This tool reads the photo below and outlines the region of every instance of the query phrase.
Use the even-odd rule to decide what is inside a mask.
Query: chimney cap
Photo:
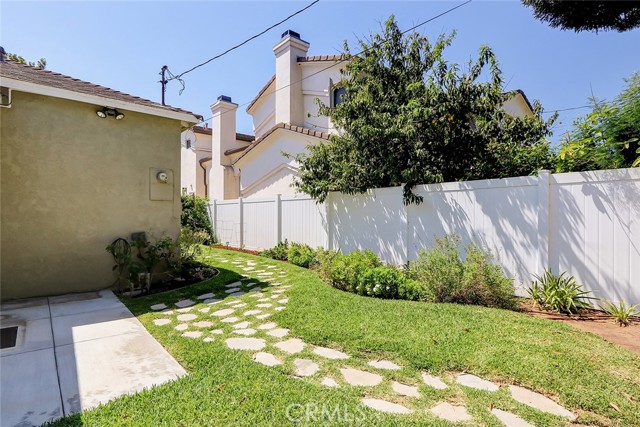
[[[217,100],[220,101],[228,102],[232,102],[232,98],[229,96],[223,95],[219,95],[221,96],[218,96]]]
[[[288,36],[301,40],[301,37],[299,33],[294,31],[290,29],[289,29],[283,33],[281,37],[284,38]]]

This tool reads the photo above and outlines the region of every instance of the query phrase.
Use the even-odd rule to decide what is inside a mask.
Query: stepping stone
[[[251,328],[246,328],[248,329],[237,329],[233,331],[234,333],[247,336],[252,335],[253,335],[257,332],[256,330]]]
[[[277,324],[273,322],[269,322],[271,323],[267,323],[259,325],[258,328],[260,330],[268,330],[273,329],[277,327]]]
[[[444,402],[432,407],[429,411],[438,417],[452,422],[470,421],[472,418],[469,414],[464,406],[454,406],[447,402]]]
[[[252,271],[255,269],[252,267],[246,267],[242,269],[245,271]]]
[[[390,361],[384,360],[380,360],[378,361],[372,361],[368,362],[368,365],[375,368],[389,370],[397,370],[402,369],[398,365]]]
[[[331,387],[331,388],[339,386],[337,382],[333,379],[329,377],[325,377],[321,382],[321,384],[327,387]]]
[[[305,377],[313,375],[319,370],[319,365],[309,359],[295,359],[294,364],[296,367],[296,375],[301,377]]]
[[[224,330],[219,329],[215,329],[210,331],[211,334],[215,334],[217,335],[225,333],[222,331]]]
[[[368,407],[382,412],[397,414],[409,414],[413,411],[399,404],[394,403],[379,399],[371,398],[365,398],[361,400],[363,404]]]
[[[240,261],[233,261],[230,263],[237,265],[243,263]]]
[[[392,384],[392,389],[397,393],[404,396],[419,398],[422,397],[418,391],[418,386],[411,386],[407,385],[394,381]]]
[[[269,313],[264,313],[266,314],[257,315],[256,318],[262,320],[263,320],[271,316],[271,314]]]
[[[356,369],[350,368],[339,368],[346,382],[354,386],[375,386],[379,385],[383,381],[383,377],[377,374],[372,373]]]
[[[266,303],[264,302],[268,302],[271,300],[268,298],[263,298],[256,300],[259,302]]]
[[[241,281],[238,281],[225,285],[225,288],[234,288],[238,287],[242,285],[242,283]]]
[[[202,313],[208,313],[210,311],[210,307],[205,307],[198,310],[198,311]]]
[[[188,324],[183,324],[185,323],[177,325],[174,329],[178,331],[183,331],[187,329],[188,329]]]
[[[262,313],[262,311],[260,310],[248,310],[243,313],[244,316],[250,316]]]
[[[234,329],[243,329],[247,328],[250,324],[250,322],[248,321],[245,321],[232,325],[233,330]]]
[[[270,330],[266,333],[269,335],[274,337],[281,338],[285,336],[289,333],[289,330],[287,329],[282,328],[278,328],[276,329]]]
[[[233,317],[228,317],[221,320],[221,322],[226,323],[234,323],[238,321],[239,319],[238,317],[232,316]]]
[[[230,306],[235,309],[240,308],[247,306],[247,303],[238,303],[238,304]]]
[[[275,299],[280,298],[280,295],[279,294],[275,294],[270,297],[271,299]]]
[[[534,392],[525,388],[513,385],[509,385],[509,387],[512,397],[519,402],[546,413],[568,418],[571,420],[575,420],[576,416],[565,408],[548,398],[539,393]]]
[[[207,321],[201,321],[193,323],[193,326],[200,328],[207,328],[213,326],[213,322]]]
[[[297,338],[291,338],[291,339],[273,344],[277,348],[281,350],[290,354],[294,354],[299,352],[303,350],[305,343],[301,340]]]
[[[194,307],[188,307],[184,308],[176,309],[177,312],[182,313],[186,313],[191,311]]]
[[[349,357],[348,355],[342,352],[330,348],[320,347],[315,347],[313,351],[316,354],[323,357],[336,360],[341,359],[348,359]]]
[[[499,391],[499,386],[491,381],[485,380],[481,378],[471,374],[460,374],[457,378],[457,383],[464,386],[480,390],[491,391]]]
[[[255,350],[253,351],[262,350],[266,344],[264,339],[254,338],[230,338],[225,341],[227,346],[231,349],[242,350]]]
[[[182,308],[194,305],[196,303],[193,301],[188,299],[186,300],[182,300],[175,303],[176,306],[180,308]]]
[[[202,340],[205,342],[213,342],[214,340],[215,339],[211,337],[207,337]]]
[[[260,298],[264,296],[265,295],[261,292],[253,294],[249,295],[254,298]],[[256,288],[256,290],[260,290],[260,288]],[[254,290],[249,291],[251,292]]]
[[[202,334],[202,332],[200,331],[187,331],[182,334],[183,337],[194,338],[199,338]]]
[[[240,303],[242,301],[236,300],[231,300],[226,302],[225,301],[225,305],[231,305]]]
[[[273,272],[264,272],[256,274],[261,277],[264,277],[273,275]]]
[[[278,303],[285,304],[289,303],[288,302],[288,299],[281,299],[283,300],[278,300]]]
[[[164,310],[161,312],[167,315],[171,315],[173,314],[173,310]]]
[[[269,283],[269,286],[275,287],[280,285],[282,283],[277,282],[275,283]]]
[[[150,309],[156,311],[162,310],[167,308],[166,304],[162,303],[158,303],[160,304],[155,304],[150,306]]]
[[[249,289],[249,292],[259,292],[261,291],[261,287],[257,286],[259,287],[256,287]],[[259,297],[263,296],[261,292],[260,294],[256,294],[252,296],[254,297]]]
[[[256,307],[263,308],[268,308],[272,306],[272,304],[270,303],[264,303],[260,304],[257,304]]]
[[[206,293],[197,297],[198,300],[203,300],[212,298],[216,295],[213,293]]]
[[[236,287],[228,289],[227,290],[226,288],[225,293],[230,294],[232,294],[238,291],[240,291],[240,288]]]
[[[281,311],[285,309],[287,307],[281,306],[277,307],[274,309],[277,311]]]
[[[272,354],[265,352],[259,352],[254,355],[253,358],[255,361],[260,363],[264,365],[272,367],[273,366],[281,365],[282,362],[281,362]]]
[[[509,412],[505,411],[495,408],[491,409],[491,413],[499,419],[505,427],[536,427],[521,418],[516,415]]]
[[[275,266],[266,266],[267,269],[271,269],[276,268]]]
[[[255,266],[256,264],[256,262],[251,261],[247,261],[246,264],[250,266]]]
[[[242,296],[246,294],[246,293],[242,291],[239,291],[235,292],[229,295],[232,296]]]
[[[430,375],[426,373],[422,373],[422,378],[425,384],[431,387],[436,389],[441,390],[448,388],[448,385],[442,381],[439,377]]]
[[[197,315],[191,314],[182,314],[177,316],[177,320],[183,322],[185,322],[197,319]]]
[[[213,304],[218,303],[222,301],[221,299],[207,299],[202,302],[205,304]]]
[[[222,309],[212,313],[212,316],[216,316],[221,317],[226,316],[234,312],[235,310],[230,308],[228,309]]]
[[[157,326],[162,326],[171,323],[171,320],[169,319],[154,319],[153,323]]]

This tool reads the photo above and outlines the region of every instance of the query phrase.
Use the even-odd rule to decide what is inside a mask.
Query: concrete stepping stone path
[[[202,313],[208,313],[210,311],[210,307],[205,307],[198,310],[198,311]]]
[[[281,328],[278,328],[267,331],[267,334],[273,337],[280,338],[284,337],[289,334],[289,330],[287,329]]]
[[[492,382],[481,378],[471,374],[459,374],[457,377],[456,382],[461,385],[472,388],[480,390],[490,391],[494,392],[499,390],[499,386]]]
[[[267,366],[271,367],[283,364],[274,356],[275,355],[265,352],[259,352],[254,355],[253,358],[255,361]]]
[[[295,359],[294,364],[296,368],[296,375],[301,377],[305,377],[313,375],[318,372],[320,368],[318,364],[309,359]]]
[[[268,308],[272,306],[272,304],[270,303],[260,303],[262,304],[257,304],[256,307],[261,308]]]
[[[256,318],[262,320],[263,320],[271,316],[271,314],[269,313],[264,313],[266,314],[257,315]]]
[[[207,337],[203,339],[203,342],[212,342],[216,340],[212,337]]]
[[[246,316],[251,316],[255,315],[260,314],[263,312],[260,310],[254,309],[256,310],[249,310],[244,312],[243,315]]]
[[[220,329],[215,329],[210,331],[211,334],[219,335],[224,333],[224,331]]]
[[[269,322],[269,323],[262,324],[258,326],[258,329],[261,330],[268,330],[273,329],[277,327],[277,324],[273,322]]]
[[[193,323],[193,326],[199,328],[207,328],[213,326],[213,322],[207,321],[201,321]]]
[[[253,335],[257,332],[255,329],[249,328],[245,328],[247,329],[235,329],[233,332],[237,334],[248,336]]]
[[[447,389],[448,385],[442,381],[439,377],[430,375],[426,373],[422,373],[422,378],[424,383],[429,386],[436,389],[441,390]]]
[[[377,374],[372,373],[352,368],[341,368],[340,370],[346,382],[351,385],[356,386],[366,386],[370,387],[379,385],[382,381],[383,377]]]
[[[225,293],[230,294],[232,294],[238,291],[240,291],[240,288],[236,287],[228,289],[227,290],[226,288]]]
[[[187,313],[191,311],[194,307],[188,307],[184,308],[176,309],[176,312],[183,313]]]
[[[213,298],[211,299],[207,299],[202,302],[205,304],[214,304],[218,303],[222,301],[221,299],[217,299]]]
[[[401,395],[410,397],[419,398],[422,396],[418,391],[418,386],[412,386],[404,384],[394,381],[392,384],[392,390]]]
[[[158,303],[160,304],[155,304],[150,306],[150,309],[156,311],[162,310],[168,308],[165,303]]]
[[[375,368],[389,370],[397,370],[402,369],[398,365],[390,361],[384,360],[380,360],[378,361],[372,361],[368,362],[368,365]]]
[[[215,316],[222,317],[227,316],[235,311],[234,309],[229,308],[227,309],[222,309],[217,311],[211,314],[213,315],[210,316]]]
[[[258,338],[228,338],[225,342],[227,346],[231,349],[240,350],[250,350],[254,351],[261,350],[266,346],[265,340]]]
[[[281,311],[285,309],[287,307],[281,306],[277,307],[276,306],[275,311]]]
[[[215,294],[213,293],[206,293],[197,297],[198,300],[212,299],[211,298],[215,297]]]
[[[401,405],[383,400],[379,399],[371,398],[365,398],[361,400],[363,404],[368,407],[382,412],[397,414],[409,414],[413,411]]]
[[[237,304],[230,306],[235,309],[240,308],[247,306],[247,303],[237,303]]]
[[[499,419],[505,427],[536,427],[521,418],[516,415],[509,412],[498,409],[494,407],[490,412]]]
[[[242,284],[242,282],[240,281],[235,281],[237,282],[230,283],[226,285],[225,284],[225,288],[236,288],[241,286]]]
[[[197,315],[193,314],[181,314],[177,316],[177,320],[182,322],[186,322],[197,319]]]
[[[273,346],[285,352],[290,354],[294,354],[300,352],[304,349],[305,343],[301,340],[297,338],[291,338],[291,339],[273,344]]]
[[[177,325],[174,329],[178,331],[183,331],[187,329],[189,325],[184,323],[182,324]]]
[[[315,347],[313,351],[316,355],[330,359],[339,360],[344,359],[348,359],[349,355],[334,349],[323,347]]]
[[[236,291],[238,292],[234,292],[228,295],[232,296],[242,296],[246,294],[245,292],[241,291]]]
[[[576,419],[576,415],[575,415],[557,403],[539,393],[514,385],[509,385],[509,389],[514,400],[529,406],[540,411],[574,420]]]
[[[234,329],[243,329],[247,328],[250,324],[250,322],[248,321],[245,321],[232,325],[233,330]]]
[[[157,326],[161,326],[166,325],[170,323],[171,323],[171,319],[154,319],[153,323]]]
[[[180,308],[183,308],[191,306],[195,304],[195,302],[189,299],[185,300],[182,300],[175,303],[175,307],[176,306]]]
[[[202,334],[202,332],[200,331],[187,331],[182,334],[182,336],[194,339],[197,338],[199,338]]]
[[[337,382],[333,379],[329,377],[325,377],[321,382],[321,384],[327,387],[331,387],[331,388],[339,386]]]
[[[464,406],[455,406],[447,402],[444,402],[432,407],[429,411],[438,417],[452,422],[456,422],[471,421],[472,419],[471,415],[469,414]]]
[[[234,323],[241,319],[237,318],[239,317],[233,316],[232,317],[228,317],[221,320],[221,322],[226,323]]]

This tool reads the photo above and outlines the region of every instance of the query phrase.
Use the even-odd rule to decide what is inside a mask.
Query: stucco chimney
[[[233,103],[230,97],[222,95],[218,97],[216,102],[211,106],[212,116],[212,165],[209,178],[209,197],[212,199],[221,200],[225,199],[225,188],[230,185],[227,181],[234,176],[228,172],[229,160],[224,152],[235,147],[236,129],[236,113],[238,104]]]
[[[287,30],[282,36],[281,40],[273,49],[276,59],[275,122],[301,126],[304,124],[304,106],[301,81],[302,77],[302,71],[300,66],[297,61],[298,56],[306,56],[308,50],[310,45],[301,39],[299,34],[291,30]]]

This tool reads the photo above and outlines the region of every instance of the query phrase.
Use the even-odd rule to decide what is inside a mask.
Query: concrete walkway
[[[18,326],[17,346],[0,350],[0,426],[32,426],[93,407],[125,394],[130,394],[187,375],[185,371],[146,330],[110,290],[18,301],[0,305],[0,327]]]

